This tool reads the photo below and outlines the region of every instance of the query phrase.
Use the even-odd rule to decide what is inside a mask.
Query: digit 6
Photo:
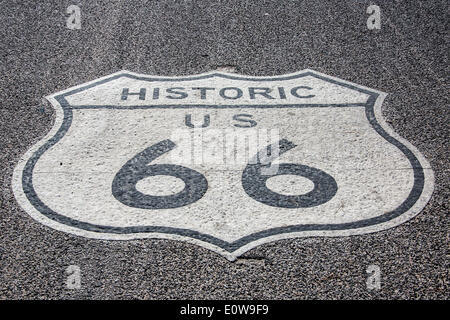
[[[244,170],[242,176],[242,185],[246,193],[255,200],[270,206],[286,208],[304,208],[317,206],[330,200],[336,193],[338,188],[335,179],[324,171],[304,165],[280,163],[277,174],[273,175],[262,175],[261,170],[264,166],[271,165],[272,160],[267,164],[261,164],[259,156],[264,150],[255,155],[256,164],[248,164]],[[314,183],[314,189],[306,194],[298,195],[283,195],[275,192],[266,187],[266,180],[277,175],[297,175],[302,176],[310,180]],[[296,147],[296,145],[285,139],[278,141],[279,155],[291,149]],[[272,149],[278,145],[274,144],[266,147],[265,149],[266,154],[270,154]]]
[[[170,140],[166,139],[147,148],[128,161],[119,171],[114,178],[112,185],[112,193],[115,198],[122,203],[131,207],[147,209],[164,209],[181,207],[192,203],[202,198],[208,188],[208,184],[206,179],[203,175],[196,171],[179,165],[163,164],[147,165],[152,161],[175,148],[175,144]],[[136,188],[137,182],[147,177],[158,175],[163,175],[172,176],[181,179],[185,184],[184,190],[176,194],[168,196],[154,196],[141,193]]]

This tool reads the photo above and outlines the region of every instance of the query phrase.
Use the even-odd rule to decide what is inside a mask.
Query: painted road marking
[[[215,251],[232,260],[244,252],[260,244],[284,238],[312,236],[343,236],[368,233],[387,229],[403,223],[419,213],[431,197],[434,184],[433,172],[425,158],[408,142],[396,134],[384,121],[381,114],[381,105],[386,94],[310,70],[292,74],[272,77],[253,77],[217,72],[185,77],[167,77],[149,76],[123,71],[46,97],[56,109],[55,125],[51,132],[24,155],[14,171],[13,187],[16,198],[25,211],[35,219],[55,229],[86,237],[117,240],[144,238],[160,238],[188,241]]]

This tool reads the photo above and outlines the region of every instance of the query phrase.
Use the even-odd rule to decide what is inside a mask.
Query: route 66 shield
[[[24,210],[36,220],[54,229],[86,237],[116,240],[155,238],[187,241],[210,249],[232,260],[255,246],[275,240],[299,237],[347,236],[375,232],[397,226],[418,214],[431,197],[434,183],[433,173],[426,159],[408,142],[393,132],[383,119],[381,109],[385,93],[309,70],[292,74],[269,77],[255,77],[216,72],[192,76],[174,77],[149,76],[123,71],[46,97],[56,110],[55,124],[49,134],[26,153],[15,168],[13,182],[15,197]]]

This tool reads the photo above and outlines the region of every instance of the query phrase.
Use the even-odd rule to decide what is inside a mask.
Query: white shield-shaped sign
[[[431,196],[433,188],[433,174],[427,161],[412,145],[394,133],[382,118],[381,105],[386,94],[310,70],[292,74],[272,77],[254,77],[216,72],[192,76],[174,77],[147,76],[123,71],[46,97],[56,109],[55,127],[47,136],[27,152],[16,167],[13,179],[13,188],[18,202],[33,218],[55,229],[87,237],[116,240],[144,238],[158,238],[188,241],[213,250],[232,260],[244,252],[260,244],[284,238],[312,236],[345,236],[380,231],[399,225],[420,212]]]

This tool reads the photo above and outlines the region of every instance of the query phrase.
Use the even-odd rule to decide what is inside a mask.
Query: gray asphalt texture
[[[41,1],[9,0],[0,2],[0,184],[0,299],[75,299],[82,298],[111,299],[313,299],[449,299],[449,123],[449,1],[338,1],[212,1],[175,0],[157,1]],[[234,263],[204,248],[178,241],[146,240],[117,242],[88,239],[53,230],[35,221],[18,206],[11,189],[11,176],[18,159],[51,129],[54,117],[52,108],[41,103],[43,96],[104,76],[122,69],[153,75],[190,75],[209,71],[223,66],[235,67],[238,73],[249,75],[280,75],[308,68],[389,93],[384,103],[384,115],[395,131],[415,145],[429,159],[435,174],[435,190],[430,202],[418,216],[396,228],[368,235],[337,238],[292,239],[269,243],[250,250]],[[66,29],[66,9],[71,3],[80,5],[82,12],[82,30]],[[368,30],[366,7],[376,2],[382,9],[382,30]],[[366,289],[366,267],[375,263],[381,267],[381,291]],[[79,265],[82,273],[82,289],[67,290],[65,269],[70,265]]]

